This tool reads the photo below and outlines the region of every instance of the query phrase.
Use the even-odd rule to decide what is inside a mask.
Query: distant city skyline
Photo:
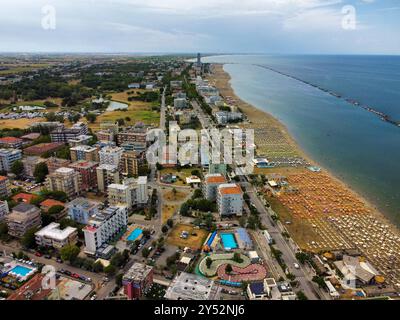
[[[170,53],[269,53],[294,54],[400,54],[400,38],[397,33],[400,28],[400,4],[395,0],[250,0],[240,2],[235,0],[194,0],[190,1],[178,0],[69,0],[38,0],[34,2],[26,0],[4,0],[2,4],[2,17],[0,21],[0,52],[44,52],[153,53],[159,52]]]

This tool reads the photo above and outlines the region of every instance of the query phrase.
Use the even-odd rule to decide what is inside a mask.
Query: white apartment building
[[[52,173],[48,175],[46,179],[45,184],[48,190],[55,191],[62,191],[66,193],[69,198],[73,198],[81,193],[80,183],[81,185],[81,178],[80,174],[71,168],[62,167],[56,170]]]
[[[241,216],[243,209],[243,193],[239,185],[235,184],[222,184],[218,186],[217,199],[217,203],[219,212],[221,216],[228,216],[232,215]]]
[[[133,178],[129,178],[124,180],[123,184],[110,184],[108,187],[108,200],[111,205],[119,205],[121,204],[126,206],[130,209],[135,206],[141,206],[145,205],[148,201],[147,176],[142,176],[137,179]]]
[[[206,199],[211,201],[215,201],[217,196],[217,189],[219,185],[224,184],[227,182],[225,178],[222,174],[216,173],[212,174],[207,174],[205,175],[205,179],[203,185],[203,193]]]
[[[1,148],[0,151],[0,171],[4,171],[9,172],[11,169],[12,164],[16,161],[21,159],[22,157],[22,151],[18,149],[9,149]]]
[[[92,201],[89,200],[85,198],[76,198],[68,203],[67,206],[68,210],[68,214],[71,219],[81,224],[87,224],[91,216],[97,214],[99,206],[99,203]]]
[[[120,182],[120,178],[119,171],[117,166],[106,164],[104,164],[97,167],[96,170],[98,186],[98,190],[101,192],[105,192],[107,191],[107,187],[111,184],[119,184]]]
[[[97,250],[103,246],[109,243],[114,238],[118,235],[125,231],[128,223],[128,211],[126,206],[119,206],[115,207],[110,207],[103,210],[94,216],[90,219],[87,226],[83,229],[85,240],[85,253],[91,255],[95,255]]]
[[[35,240],[38,246],[51,247],[58,249],[63,247],[68,244],[74,244],[77,242],[78,234],[77,228],[69,227],[63,228],[65,229],[60,229],[60,224],[53,222],[35,233]]]
[[[119,147],[116,147],[106,146],[99,151],[100,164],[106,164],[115,166],[119,166],[124,149]]]

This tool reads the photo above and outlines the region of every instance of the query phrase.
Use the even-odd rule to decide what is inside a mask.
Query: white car
[[[298,263],[294,263],[294,266],[296,269],[300,269],[300,267]]]

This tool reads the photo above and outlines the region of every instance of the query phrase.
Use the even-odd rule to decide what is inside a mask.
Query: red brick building
[[[84,191],[92,191],[97,189],[97,175],[96,168],[100,165],[96,162],[81,160],[80,160],[69,165],[69,167],[80,173],[81,177],[81,190]]]
[[[60,149],[64,146],[64,143],[41,143],[24,149],[24,153],[27,155],[34,155],[39,156],[44,154],[45,153],[50,152],[54,152]]]

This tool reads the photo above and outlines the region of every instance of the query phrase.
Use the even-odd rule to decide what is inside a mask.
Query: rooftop
[[[48,225],[37,232],[34,235],[53,239],[61,241],[64,240],[70,236],[77,231],[77,229],[69,226],[64,229],[60,229],[60,224],[58,223],[53,222]]]
[[[49,207],[49,208],[53,206],[65,206],[65,202],[64,204],[63,202],[51,199],[47,199],[40,203],[41,206]]]
[[[124,275],[123,277],[123,281],[132,282],[140,282],[144,280],[149,274],[153,269],[153,267],[140,263],[135,262],[132,266]]]
[[[0,143],[18,143],[23,141],[22,139],[14,137],[2,137],[4,138],[0,138]]]
[[[225,177],[221,174],[208,174],[207,176],[206,174],[206,179],[205,179],[207,183],[225,183],[226,181]]]
[[[222,195],[235,194],[242,194],[242,191],[239,185],[235,184],[221,184],[218,189],[220,194]]]

